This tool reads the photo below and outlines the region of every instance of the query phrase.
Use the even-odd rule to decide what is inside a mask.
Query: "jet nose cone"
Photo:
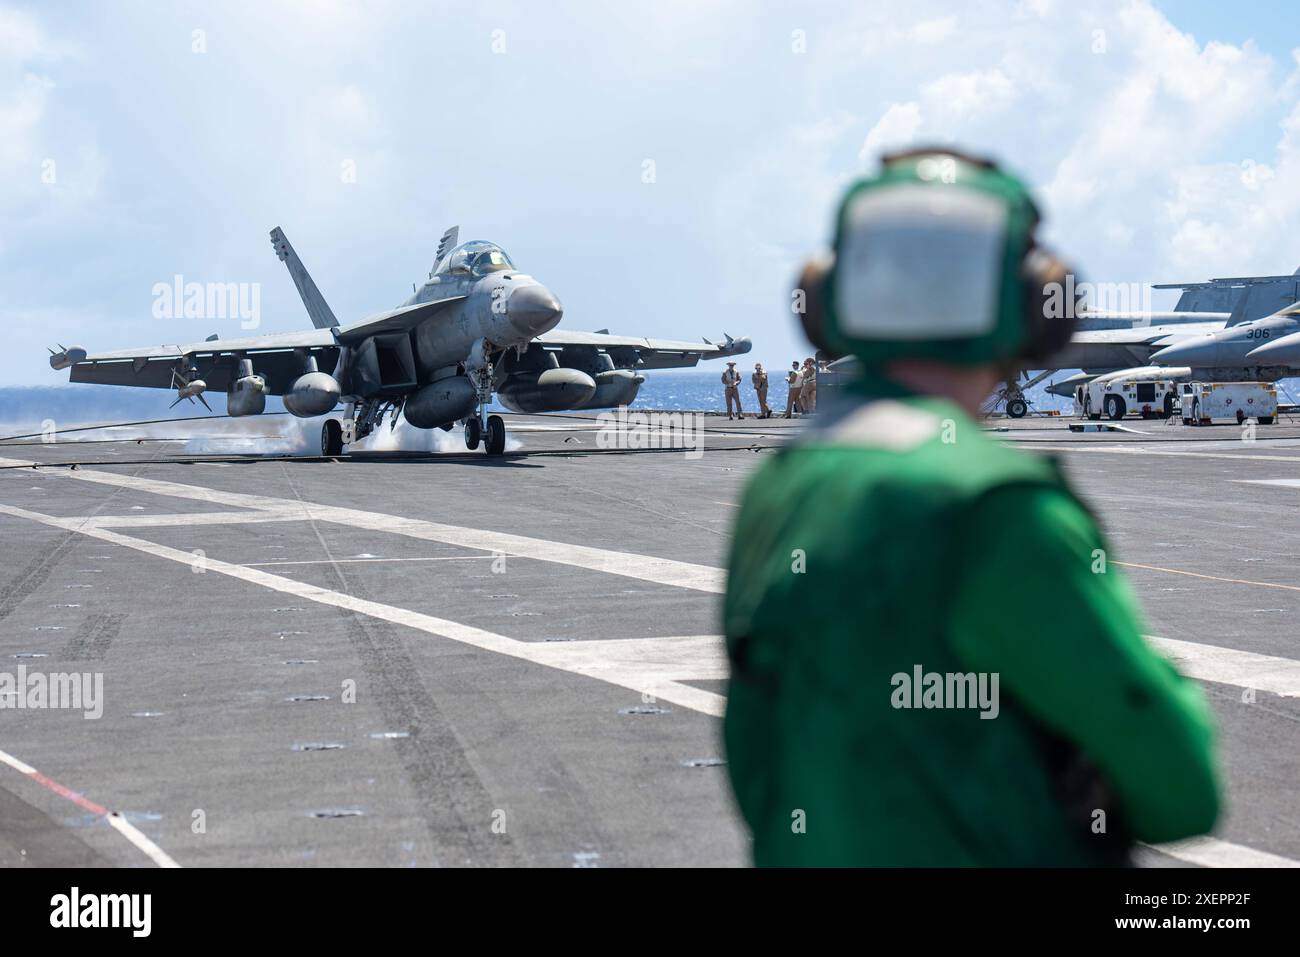
[[[507,306],[507,313],[512,324],[523,333],[527,335],[537,335],[553,328],[560,320],[563,310],[559,301],[546,287],[539,285],[531,285],[516,289],[510,296]]]

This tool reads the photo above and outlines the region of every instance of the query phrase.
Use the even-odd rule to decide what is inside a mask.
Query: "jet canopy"
[[[515,268],[512,262],[503,249],[491,242],[474,240],[461,244],[451,251],[438,265],[435,274],[458,273],[468,272],[476,276],[486,275],[487,273]]]

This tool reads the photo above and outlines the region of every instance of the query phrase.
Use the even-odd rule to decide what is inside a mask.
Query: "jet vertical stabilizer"
[[[298,290],[303,303],[315,328],[321,329],[337,327],[339,323],[308,272],[280,227],[276,227],[270,233],[273,246],[279,259],[284,262]]]

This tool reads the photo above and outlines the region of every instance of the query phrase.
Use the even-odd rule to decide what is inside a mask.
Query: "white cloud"
[[[948,40],[956,31],[959,19],[955,16],[947,16],[922,21],[914,25],[910,32],[910,37],[917,43],[929,45],[939,44]]]
[[[1093,105],[1080,113],[1077,135],[1059,164],[1046,192],[1063,211],[1075,212],[1085,204],[1113,200],[1118,206],[1133,208],[1123,192],[1157,190],[1169,183],[1173,169],[1214,153],[1230,130],[1268,105],[1273,88],[1269,59],[1248,45],[1240,48],[1214,42],[1199,48],[1191,36],[1177,30],[1163,15],[1143,2],[1121,8],[1117,28],[1109,31],[1110,45],[1106,55],[1092,58],[1091,73],[1103,79],[1110,73],[1110,84],[1098,96],[1088,97],[1076,87],[1075,102]]]
[[[1148,0],[1098,0],[1090,3],[1016,2],[993,5],[1006,14],[948,24],[948,16],[920,0],[912,27],[899,27],[883,13],[847,22],[843,34],[857,38],[888,106],[866,135],[858,156],[870,163],[884,150],[923,141],[953,143],[999,157],[1034,181],[1048,217],[1048,239],[1082,259],[1081,266],[1095,278],[1163,280],[1247,272],[1290,271],[1300,264],[1300,234],[1294,227],[1300,205],[1300,49],[1280,67],[1253,43],[1233,44],[1214,37],[1199,41]],[[1282,116],[1275,149],[1247,158],[1239,145],[1246,130],[1254,144]],[[1098,30],[1105,41],[1097,52]]]
[[[22,63],[46,57],[52,53],[48,40],[37,21],[29,14],[23,11],[9,8],[0,8],[0,66],[9,63]]]
[[[36,194],[41,186],[41,156],[38,146],[40,125],[46,112],[54,81],[36,70],[38,64],[53,57],[56,53],[36,20],[22,11],[0,8],[0,209],[11,209]]]
[[[984,114],[1000,112],[1008,107],[1017,97],[1017,88],[999,66],[984,70],[947,74],[926,85],[922,90],[930,113],[948,118],[954,122],[971,122]]]
[[[881,152],[905,146],[914,141],[922,125],[921,107],[915,102],[891,104],[880,119],[868,133],[859,152],[859,158],[869,162],[874,162]]]
[[[1169,232],[1165,253],[1172,268],[1199,273],[1236,274],[1243,272],[1290,272],[1300,265],[1300,241],[1296,237],[1295,224],[1300,217],[1300,104],[1296,105],[1281,125],[1282,133],[1273,162],[1216,163],[1189,165],[1176,171],[1171,194],[1164,204],[1163,224]]]

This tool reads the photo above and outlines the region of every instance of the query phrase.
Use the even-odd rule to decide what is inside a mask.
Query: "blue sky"
[[[181,273],[188,281],[260,283],[262,331],[289,331],[309,324],[266,233],[281,224],[343,322],[398,303],[427,271],[442,229],[459,222],[463,238],[492,238],[562,298],[566,327],[680,338],[746,333],[755,339],[755,357],[777,367],[808,351],[790,319],[787,289],[801,259],[826,241],[833,200],[851,179],[873,168],[879,149],[919,141],[948,141],[997,155],[1032,181],[1047,212],[1047,237],[1093,280],[1136,282],[1295,271],[1300,261],[1300,71],[1289,38],[1300,37],[1300,15],[1292,5],[1033,0],[791,5],[755,2],[406,4],[387,2],[28,4],[0,0],[0,318],[8,338],[0,359],[0,386],[60,383],[42,359],[54,341],[106,349],[238,334],[237,320],[155,319],[152,287]]]

